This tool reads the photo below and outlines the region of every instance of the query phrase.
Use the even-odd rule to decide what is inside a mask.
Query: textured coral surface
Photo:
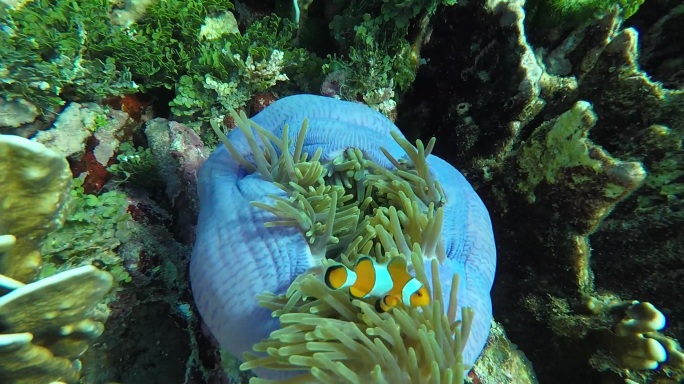
[[[469,375],[474,383],[530,383],[539,382],[668,383],[684,381],[684,354],[675,340],[684,340],[683,265],[684,86],[684,7],[679,0],[468,0],[346,0],[334,1],[122,0],[0,0],[0,133],[42,142],[61,156],[32,153],[25,156],[0,148],[0,299],[6,305],[74,268],[87,268],[90,274],[113,277],[113,289],[92,309],[93,320],[106,321],[104,330],[88,322],[63,330],[88,337],[70,345],[89,349],[57,358],[39,344],[52,340],[24,329],[0,340],[0,349],[48,359],[42,370],[50,380],[102,382],[226,383],[247,381],[231,353],[221,351],[212,333],[228,338],[231,325],[219,323],[224,313],[257,305],[246,296],[261,292],[256,283],[279,293],[322,252],[294,227],[260,228],[252,219],[267,221],[268,212],[229,201],[268,192],[284,197],[283,191],[242,170],[220,148],[205,168],[207,175],[230,163],[245,188],[223,197],[204,176],[197,186],[197,172],[219,141],[212,128],[233,129],[232,107],[250,116],[270,105],[283,115],[258,121],[269,129],[290,121],[291,135],[305,116],[300,110],[325,110],[312,101],[292,115],[276,101],[292,94],[320,93],[332,98],[365,104],[386,116],[338,112],[317,116],[317,121],[334,124],[335,134],[312,134],[308,153],[323,143],[325,161],[342,154],[343,144],[357,139],[384,168],[393,166],[377,148],[381,143],[397,156],[404,155],[386,133],[399,127],[408,140],[438,138],[431,153],[449,163],[430,160],[434,169],[454,167],[459,171],[440,180],[446,190],[471,184],[491,216],[499,259],[491,295],[494,330],[488,341],[475,329],[472,350],[487,347]],[[196,233],[205,240],[211,232],[205,251],[220,260],[222,246],[243,263],[225,272],[212,263],[199,264],[212,279],[192,279],[214,287],[199,289],[198,305],[209,324],[203,324],[192,295],[188,266]],[[196,226],[198,186],[203,197],[215,198],[235,226]],[[244,332],[236,357],[276,326],[265,308],[258,315],[267,320],[259,334]],[[339,119],[385,130],[362,137],[338,125]],[[251,246],[258,234],[270,257],[260,258]],[[15,364],[1,382],[22,382]],[[243,154],[253,152],[238,132],[232,135]],[[249,328],[256,318],[242,318],[233,332]],[[249,223],[253,236],[244,241],[238,228]],[[267,237],[292,239],[286,248]],[[283,265],[298,251],[300,264]],[[222,295],[227,288],[252,291]],[[471,203],[484,210],[470,188]],[[469,252],[454,245],[450,252]],[[15,193],[23,185],[30,193]]]

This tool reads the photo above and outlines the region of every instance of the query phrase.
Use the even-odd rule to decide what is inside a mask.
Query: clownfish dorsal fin
[[[369,256],[363,256],[359,257],[355,264],[354,269],[358,268],[360,264],[361,265],[366,263],[369,262],[372,264],[375,261]]]

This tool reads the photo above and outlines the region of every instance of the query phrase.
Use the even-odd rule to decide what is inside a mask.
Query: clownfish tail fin
[[[350,285],[348,283],[350,271],[342,264],[330,266],[326,271],[324,277],[324,281],[327,286],[332,289],[337,290]]]

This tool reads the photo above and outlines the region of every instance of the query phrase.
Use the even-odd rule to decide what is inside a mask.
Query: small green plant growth
[[[200,31],[206,17],[233,10],[232,2],[225,0],[166,0],[164,1],[154,1],[141,19],[127,28],[123,29],[129,42],[119,47],[113,46],[109,51],[105,45],[100,52],[105,55],[112,55],[124,65],[130,67],[132,72],[143,80],[142,84],[145,88],[162,87],[173,89],[180,76],[191,70],[197,57],[201,54],[201,42]]]
[[[311,81],[316,79],[319,87],[321,75],[320,65],[321,60],[295,44],[296,25],[289,20],[273,16],[267,16],[252,23],[243,34],[237,33],[224,34],[215,39],[203,42],[199,47],[199,56],[185,75],[181,76],[176,89],[176,96],[171,103],[172,112],[177,116],[186,116],[205,121],[211,118],[221,118],[226,115],[228,110],[242,108],[254,94],[273,89],[285,81],[292,79],[300,85],[300,89],[311,89]]]
[[[414,81],[417,68],[421,64],[420,52],[421,37],[425,31],[424,24],[434,13],[439,5],[452,5],[457,2],[450,0],[421,0],[409,2],[401,0],[385,0],[381,2],[373,2],[358,0],[347,1],[346,9],[334,18],[330,25],[334,37],[343,48],[346,54],[329,58],[331,63],[323,68],[326,74],[339,71],[349,74],[344,82],[341,97],[348,100],[362,100],[373,106],[393,98],[395,92],[402,92]],[[416,37],[410,41],[410,35]]]
[[[159,174],[159,165],[150,148],[145,148],[141,146],[137,147],[128,142],[124,142],[119,147],[120,154],[116,155],[117,162],[106,168],[111,173],[118,184],[129,183],[146,187],[153,187],[161,184],[162,180]]]
[[[71,192],[72,202],[71,212],[62,228],[50,234],[44,243],[42,251],[44,262],[43,277],[71,268],[94,262],[105,265],[105,269],[111,272],[118,282],[130,282],[131,278],[123,265],[123,261],[116,251],[120,244],[130,239],[132,218],[127,209],[129,204],[125,195],[116,191],[110,191],[97,195],[84,193],[82,178],[76,178]]]
[[[110,18],[112,7],[110,0],[32,0],[19,10],[0,7],[0,80],[0,89],[7,99],[23,98],[33,103],[42,110],[54,110],[70,100],[98,100],[107,96],[116,96],[156,87],[174,88],[178,78],[188,70],[199,53],[199,30],[206,16],[232,9],[232,2],[225,0],[169,0],[153,2],[141,19],[127,26],[113,25]]]
[[[88,126],[88,129],[92,132],[97,132],[99,129],[107,126],[108,122],[107,113],[106,115],[106,110],[99,113],[97,113],[94,117],[92,122],[93,123]]]
[[[527,24],[546,28],[551,27],[562,29],[568,29],[576,27],[598,15],[604,14],[610,9],[615,6],[620,6],[622,17],[626,19],[634,15],[645,0],[535,0],[527,2],[525,7],[528,12]]]
[[[103,32],[103,27],[108,24],[108,0],[76,1],[65,1],[34,0],[29,2],[19,11],[13,11],[6,7],[0,7],[0,63],[0,88],[6,99],[23,98],[33,103],[42,110],[57,108],[65,103],[65,99],[97,99],[109,95],[120,95],[136,91],[136,85],[132,82],[130,72],[122,66],[118,66],[112,57],[92,56],[88,50]]]

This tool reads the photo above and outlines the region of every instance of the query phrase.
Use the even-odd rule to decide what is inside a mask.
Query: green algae
[[[71,193],[72,203],[72,209],[63,226],[59,229],[49,234],[46,240],[43,244],[42,251],[45,267],[40,275],[46,277],[57,272],[85,264],[99,264],[114,275],[116,282],[131,282],[131,277],[122,264],[123,260],[117,252],[117,248],[131,237],[131,228],[132,218],[127,209],[129,205],[126,195],[117,191],[110,191],[97,195],[84,193],[81,179],[76,178],[74,182],[74,187]]]

